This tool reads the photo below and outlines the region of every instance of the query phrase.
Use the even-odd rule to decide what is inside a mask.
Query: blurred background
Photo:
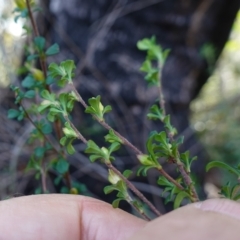
[[[159,130],[163,127],[148,121],[145,116],[149,108],[157,97],[157,91],[147,88],[142,75],[138,70],[145,55],[136,49],[136,42],[145,37],[156,36],[159,43],[165,48],[170,48],[171,52],[163,71],[163,87],[167,108],[180,135],[184,135],[186,140],[182,150],[190,149],[192,155],[199,155],[199,161],[194,166],[194,172],[199,180],[200,190],[208,181],[218,186],[232,177],[226,173],[213,173],[207,176],[203,173],[206,162],[216,160],[238,165],[240,160],[240,80],[240,26],[239,1],[215,0],[207,1],[199,0],[177,1],[173,0],[137,1],[118,1],[102,0],[84,1],[70,0],[66,2],[55,0],[39,0],[43,12],[35,16],[41,33],[45,36],[49,45],[57,42],[60,46],[61,53],[48,61],[61,61],[67,59],[74,59],[77,65],[75,82],[84,99],[101,94],[104,102],[112,104],[115,110],[108,121],[139,148],[145,150],[145,141],[150,131],[154,129]],[[4,199],[10,196],[34,193],[38,185],[32,172],[24,173],[31,148],[26,142],[32,127],[27,121],[23,123],[7,119],[7,110],[14,107],[13,95],[9,90],[9,84],[20,82],[19,68],[24,60],[24,47],[28,40],[22,28],[26,21],[20,19],[15,24],[13,11],[15,7],[13,1],[0,0],[0,120],[0,198]],[[69,159],[72,166],[72,178],[81,182],[85,186],[89,194],[101,198],[105,198],[102,192],[102,187],[107,184],[106,169],[99,164],[91,164],[83,154],[84,144],[76,143],[78,153]],[[101,142],[100,138],[105,132],[93,121],[83,116],[81,107],[77,107],[75,115],[77,126],[88,136]],[[139,189],[152,195],[156,202],[161,192],[155,185],[155,173],[151,173],[148,182],[133,178]],[[118,169],[123,169],[127,166],[134,170],[138,165],[133,155],[126,150],[116,158]],[[49,183],[53,192],[58,192],[49,178]],[[168,172],[174,171],[166,165]],[[89,179],[89,174],[94,176]]]

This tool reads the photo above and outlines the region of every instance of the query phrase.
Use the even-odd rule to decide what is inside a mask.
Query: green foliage
[[[49,171],[53,171],[56,176],[53,184],[66,183],[61,188],[62,193],[78,194],[87,191],[84,184],[73,182],[69,173],[70,165],[66,155],[75,153],[73,143],[77,138],[88,144],[85,151],[92,163],[99,160],[107,166],[109,172],[108,179],[111,185],[104,187],[105,195],[117,190],[117,198],[112,202],[113,207],[118,207],[120,202],[124,200],[131,204],[142,216],[146,216],[141,202],[133,198],[128,192],[128,188],[155,212],[149,203],[128,180],[133,171],[125,170],[122,174],[112,164],[114,158],[113,154],[124,144],[135,152],[140,164],[137,174],[146,176],[149,169],[154,169],[161,174],[157,182],[162,189],[166,204],[172,200],[176,209],[183,204],[197,201],[198,197],[190,174],[192,163],[197,157],[191,157],[189,151],[182,153],[178,150],[183,141],[183,137],[174,138],[177,133],[176,128],[172,125],[170,115],[166,115],[164,107],[164,97],[161,90],[161,76],[163,67],[169,53],[168,49],[163,49],[156,41],[156,37],[146,38],[137,43],[138,49],[148,53],[140,69],[145,75],[148,85],[159,87],[159,103],[160,107],[156,104],[152,105],[147,116],[150,120],[158,120],[162,122],[165,130],[160,132],[151,131],[146,143],[146,153],[141,152],[126,139],[108,125],[105,121],[104,116],[113,109],[108,105],[104,107],[99,96],[88,99],[88,105],[82,100],[73,83],[75,64],[73,60],[67,60],[60,63],[52,63],[46,68],[46,58],[59,52],[59,47],[56,43],[46,48],[46,38],[36,34],[31,46],[26,47],[27,59],[22,70],[26,76],[19,87],[11,86],[15,94],[18,109],[9,109],[7,118],[21,120],[26,118],[36,127],[31,133],[28,140],[28,144],[35,144],[25,171],[34,171],[36,179],[45,182]],[[85,113],[91,114],[96,121],[110,130],[104,139],[111,145],[100,147],[92,140],[86,140],[70,119],[76,101],[81,103],[85,108]],[[232,185],[229,183],[221,188],[221,195],[234,200],[240,199],[239,184]],[[214,161],[207,165],[207,171],[214,167],[223,168],[236,175],[239,181],[240,175],[240,167],[233,167],[221,162]],[[20,18],[30,18],[29,13],[31,9],[27,9],[25,5],[20,5],[14,10],[18,14],[15,18],[16,22]],[[162,162],[174,165],[180,176],[175,180],[164,170]],[[48,85],[56,83],[61,89],[69,83],[73,91],[69,92],[64,91],[59,94],[54,93]],[[43,183],[40,188],[36,188],[36,193],[49,192]],[[203,49],[203,54],[208,53],[208,58],[212,61],[213,56],[208,48],[208,52]],[[38,61],[43,69],[34,68],[34,61]],[[24,107],[26,102],[32,102],[31,106],[27,108]],[[27,33],[32,32],[27,29]]]
[[[55,43],[56,44],[51,45],[46,51],[45,54],[48,56],[54,55],[58,53],[59,53],[59,45]]]
[[[150,113],[147,114],[147,117],[151,120],[158,120],[163,121],[164,119],[164,117],[163,110],[159,108],[155,103],[150,109]]]
[[[90,140],[89,140],[87,144],[87,149],[86,147],[85,153],[90,154],[90,157],[89,157],[92,162],[96,161],[97,159],[101,159],[105,161],[103,162],[109,163],[114,160],[114,157],[110,155],[115,151],[116,151],[120,148],[120,144],[117,142],[112,143],[108,149],[104,147],[101,148],[97,146],[97,145],[94,141]]]
[[[165,201],[164,203],[166,204],[172,201],[173,201],[175,195],[181,192],[182,191],[178,188],[172,183],[164,177],[162,176],[160,176],[157,182],[159,186],[165,187],[164,188],[164,192],[163,190],[162,195],[163,197],[165,193],[168,193],[167,198],[166,196]]]
[[[13,119],[15,118],[19,121],[23,120],[25,115],[25,113],[22,108],[23,107],[19,107],[19,110],[11,109],[8,110],[8,117],[9,119]]]
[[[185,198],[190,199],[191,199],[191,196],[189,195],[190,194],[184,191],[179,192],[176,196],[176,197],[174,201],[174,209],[179,208],[182,202]]]
[[[51,93],[47,90],[43,90],[41,93],[42,98],[45,99],[40,105],[37,110],[41,113],[48,109],[48,115],[47,117],[49,121],[54,122],[59,116],[60,115],[67,117],[68,115],[72,110],[74,106],[74,102],[78,100],[74,92],[66,93],[61,93],[57,99],[57,96],[53,93]]]
[[[113,191],[117,191],[117,199],[114,200],[112,204],[113,207],[116,208],[119,206],[120,201],[125,200],[130,201],[130,197],[127,190],[127,186],[125,181],[117,175],[114,171],[110,170],[109,169],[108,181],[113,185],[106,186],[104,189],[104,193],[107,194],[111,193]],[[124,175],[127,177],[131,174],[131,171],[126,170]]]
[[[59,172],[57,173],[64,174],[67,172],[68,172],[69,168],[69,164],[67,160],[62,158],[60,158],[57,162],[56,166],[56,170]]]
[[[171,136],[173,136],[177,134],[177,132],[176,128],[173,127],[170,121],[170,115],[169,115],[165,116],[165,117],[163,121],[165,125],[164,125],[166,130],[168,131]]]
[[[65,122],[65,127],[63,128],[63,132],[65,136],[60,139],[60,144],[63,146],[65,146],[68,153],[69,154],[74,154],[75,152],[75,150],[72,144],[74,140],[78,137],[76,132],[75,131],[71,126],[69,122]]]
[[[103,106],[100,100],[101,100],[101,97],[99,96],[95,97],[97,98],[93,97],[88,100],[88,102],[90,106],[87,107],[85,111],[87,113],[89,113],[95,116],[102,121],[104,120],[104,115],[112,110],[111,106],[107,105],[106,107]]]
[[[187,151],[185,152],[181,154],[180,153],[180,158],[181,160],[184,164],[186,168],[188,173],[192,172],[191,171],[191,166],[193,161],[197,160],[197,159],[196,155],[195,157],[190,157],[190,153],[191,152]]]
[[[17,24],[17,21],[20,19],[18,18],[23,18],[23,19],[28,17],[28,10],[26,8],[22,9],[18,7],[16,8],[15,8],[13,12],[17,14],[14,18],[14,20]]]
[[[110,131],[109,129],[109,134],[106,135],[105,138],[106,141],[112,143],[116,142],[122,144],[123,144],[123,141],[116,135],[112,129]]]
[[[236,201],[238,201],[240,198],[240,185],[239,183],[235,184],[232,187],[229,181],[226,185],[222,186],[220,193],[223,197]]]
[[[63,87],[67,84],[67,83],[72,84],[72,78],[74,77],[74,73],[73,72],[76,67],[73,60],[68,60],[61,62],[59,66],[55,63],[51,63],[49,66],[49,70],[50,74],[53,78],[57,78],[58,80],[57,82],[58,86]]]
[[[146,74],[145,79],[150,86],[159,86],[160,84],[160,73],[161,69],[164,64],[169,53],[169,49],[163,50],[160,45],[157,45],[156,40],[156,39],[153,35],[150,39],[146,38],[142,40],[138,41],[137,46],[139,50],[143,51],[147,51],[147,56],[140,69],[140,71],[145,72]],[[157,64],[154,64],[153,60],[157,62]],[[157,65],[156,67],[153,65]]]
[[[217,161],[213,161],[209,163],[208,163],[206,167],[206,171],[209,171],[210,169],[215,167],[224,169],[228,171],[233,174],[235,174],[239,179],[240,177],[240,165],[236,167],[233,167],[225,163]]]

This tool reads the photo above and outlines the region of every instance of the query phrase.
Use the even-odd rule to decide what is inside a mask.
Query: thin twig
[[[126,178],[111,164],[106,164],[108,168],[112,170],[120,177],[122,178],[127,185],[142,201],[148,205],[157,216],[160,216],[161,214],[144,196],[130,181]],[[87,140],[78,130],[70,120],[67,116],[64,116],[65,119],[70,125],[77,135],[78,140],[79,139],[86,144],[87,144],[88,141]]]
[[[105,122],[106,121],[101,120],[94,115],[92,113],[92,115],[96,121],[97,120],[105,129],[110,130],[112,130],[116,136],[117,136],[122,140],[123,144],[131,148],[135,153],[139,155],[143,154],[142,151],[141,151],[131,143],[124,137],[110,126]],[[87,108],[88,106],[84,100],[83,100],[81,96],[78,92],[73,84],[71,84],[73,90],[77,97],[79,102],[85,107],[83,108]]]
[[[47,193],[48,191],[46,181],[46,172],[44,168],[44,167],[43,165],[41,171],[41,175],[42,189],[43,193]]]
[[[87,144],[89,142],[87,140],[78,130],[70,120],[68,117],[69,116],[64,116],[65,120],[69,123],[72,128],[77,135],[77,138],[83,142],[83,143]]]
[[[52,148],[55,152],[59,154],[59,150],[57,150],[57,149],[51,141],[51,140],[47,138],[47,136],[43,133],[41,129],[40,130],[34,122],[29,115],[27,111],[23,105],[22,103],[20,104],[27,118],[34,127],[41,133],[44,138],[52,147]]]
[[[181,190],[184,190],[184,187],[180,184],[168,174],[162,169],[158,169],[158,170],[165,178],[171,182],[177,187]]]
[[[102,126],[108,130],[112,130],[116,136],[117,136],[123,141],[124,145],[125,145],[131,148],[135,153],[139,155],[139,154],[143,154],[142,151],[141,151],[131,143],[124,137],[110,126],[104,121],[102,121],[96,117],[95,118]]]
[[[106,163],[107,167],[110,169],[120,177],[127,185],[133,192],[135,194],[147,205],[148,205],[148,206],[157,216],[161,216],[162,215],[153,205],[150,201],[145,198],[145,197],[134,185],[115,168],[111,163]]]
[[[35,36],[36,37],[40,36],[38,28],[34,18],[33,15],[30,4],[29,0],[26,0],[27,8],[28,8],[28,12],[32,27],[33,27],[33,31]],[[41,68],[44,74],[45,79],[47,76],[47,71],[45,57],[40,57],[40,62]]]
[[[189,188],[192,196],[191,195],[192,199],[192,202],[198,202],[199,200],[199,198],[195,188],[193,184],[193,182],[190,176],[189,177],[189,173],[186,170],[182,164],[179,164],[177,163],[179,170],[179,171],[181,174],[183,178],[185,183]]]
[[[131,199],[129,195],[128,198],[126,200],[140,215],[141,216],[142,216],[145,220],[150,221],[152,220],[143,212],[134,204],[132,199]]]
[[[23,104],[20,105],[22,106],[24,113],[25,111],[25,114],[27,118],[31,123],[41,134],[47,142],[51,145],[53,150],[54,150],[56,154],[61,155],[64,159],[66,158],[60,150],[57,150],[57,149],[51,141],[51,140],[47,138],[47,136],[43,133],[41,129],[40,130],[31,118],[23,105]],[[71,189],[71,181],[69,172],[68,172],[64,174],[64,178],[66,182],[67,187],[70,189]],[[43,184],[43,189],[46,189],[46,186],[45,188]],[[43,177],[46,178],[46,176]],[[43,179],[42,180],[43,182]]]
[[[104,121],[101,120],[96,117],[97,116],[92,115],[96,121],[97,120],[105,129],[110,130],[112,130],[116,136],[117,136],[122,140],[123,144],[129,147],[138,155],[142,155],[143,153],[136,147],[124,137],[119,133],[116,131]],[[164,176],[171,182],[179,188],[182,189],[184,188],[178,183],[163,169],[161,169],[161,171],[158,169],[160,173]],[[72,88],[72,89],[77,97],[79,102],[85,107],[83,108],[87,108],[88,106],[76,89],[72,82],[71,86]],[[79,134],[81,135],[77,136],[82,140],[83,137],[74,126],[68,118],[68,121],[75,131]]]
[[[31,1],[27,0],[26,1],[28,12],[30,19],[32,27],[33,27],[34,33],[36,37],[40,35],[39,34],[38,28],[34,19],[30,4],[30,2]]]
[[[38,28],[31,9],[30,2],[29,0],[26,0],[29,16],[35,37],[36,37],[40,36]],[[44,75],[45,79],[47,78],[47,69],[46,58],[44,54],[42,57],[40,53],[40,55],[40,65]],[[61,138],[61,124],[59,120],[58,120],[53,123],[55,131],[59,141]],[[70,190],[71,188],[71,181],[69,172],[68,172],[64,174],[64,177],[66,181],[66,184]],[[50,93],[51,91],[50,86],[46,84],[45,83],[45,87]],[[43,134],[44,136],[45,138],[45,134]],[[65,155],[64,158],[65,159],[66,159]],[[64,156],[64,151],[63,154]]]
[[[159,103],[160,107],[162,110],[163,117],[164,116],[166,116],[165,101],[163,95],[161,83],[160,82],[160,86],[158,86],[159,96]]]
[[[195,188],[192,180],[189,173],[187,172],[185,168],[181,162],[176,160],[177,159],[171,159],[170,163],[171,162],[174,162],[177,166],[180,172],[187,187],[189,187],[191,194],[191,200],[194,202],[199,201],[199,199]],[[158,63],[159,67],[159,84],[158,88],[159,94],[159,104],[162,111],[163,117],[167,116],[166,115],[166,112],[164,96],[162,89],[161,74],[162,67],[160,62]],[[173,134],[172,134],[167,130],[166,130],[168,137],[171,142],[175,141],[174,140]],[[185,189],[181,186],[180,190],[184,190]],[[168,178],[168,176],[166,176],[164,177]],[[178,182],[174,183],[177,187],[176,183]],[[179,155],[179,150],[177,150],[178,152]],[[173,180],[175,181],[176,180],[172,179]],[[171,182],[173,182],[172,180]]]

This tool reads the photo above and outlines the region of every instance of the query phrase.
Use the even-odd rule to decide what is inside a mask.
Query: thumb
[[[153,221],[146,224],[144,228],[140,230],[128,240],[149,240],[147,239],[155,240],[164,239],[195,240],[209,239],[228,240],[238,240],[240,233],[240,204],[229,200],[217,199],[209,200],[200,203],[192,204],[178,209],[170,213],[158,218]]]

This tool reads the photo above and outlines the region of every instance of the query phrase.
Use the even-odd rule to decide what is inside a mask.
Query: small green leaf
[[[26,76],[22,82],[22,86],[26,88],[31,88],[35,85],[35,81],[33,77],[29,76],[27,76],[27,78]]]
[[[112,107],[110,105],[106,105],[108,106],[104,107],[103,114],[104,116],[104,114],[109,112],[112,111]]]
[[[50,75],[54,78],[59,78],[61,79],[57,81],[58,85],[62,87],[66,85],[66,83],[72,83],[72,78],[74,75],[73,71],[76,67],[74,63],[75,62],[71,60],[68,60],[61,62],[60,65],[54,64],[56,63],[51,63],[49,66]]]
[[[127,178],[129,178],[133,172],[130,170],[126,170],[123,172],[123,176]]]
[[[41,37],[35,37],[34,39],[34,43],[37,48],[39,52],[43,52],[44,51],[45,43],[46,42],[45,38]]]
[[[29,55],[27,58],[27,61],[31,61],[38,58],[40,56],[37,54],[31,54],[33,55]]]
[[[63,129],[63,131],[66,137],[69,138],[77,138],[77,134],[73,128],[71,126],[69,122],[67,122],[64,124],[65,126]]]
[[[76,68],[75,64],[73,60],[67,60],[65,61],[60,64],[62,68],[63,66],[67,74],[68,81],[71,81],[72,79],[73,74],[73,70]]]
[[[46,79],[46,84],[50,85],[54,83],[55,82],[54,78],[49,75],[48,75]]]
[[[125,200],[120,198],[115,200],[112,202],[113,209],[114,208],[118,208],[119,206],[120,201]]]
[[[55,102],[56,96],[54,93],[51,93],[47,90],[43,90],[41,93],[42,98],[50,101],[51,102]]]
[[[187,151],[185,152],[181,154],[180,153],[180,158],[182,162],[183,162],[188,173],[192,172],[191,171],[191,165],[193,161],[197,159],[197,157],[192,157],[191,159],[190,154],[190,153],[191,152]]]
[[[54,184],[56,185],[59,185],[63,177],[61,176],[63,175],[61,175],[57,176],[54,180]]]
[[[35,97],[35,91],[34,90],[31,90],[27,91],[24,95],[25,98],[29,98],[30,99],[34,97]]]
[[[33,154],[28,162],[27,166],[25,170],[25,171],[34,170],[40,171],[41,169],[40,165],[40,161],[38,161],[34,158]]]
[[[161,131],[161,132],[155,135],[155,140],[165,145],[166,144],[168,144],[167,135],[165,131]]]
[[[143,176],[147,176],[147,171],[152,168],[154,167],[152,166],[142,166],[138,169],[137,174],[137,176],[140,176],[142,173]]]
[[[165,177],[161,176],[160,176],[157,182],[159,184],[157,185],[163,186],[167,186],[172,188],[173,187],[174,187],[173,183],[169,182]]]
[[[150,155],[142,154],[141,155],[137,155],[137,157],[141,164],[145,166],[150,166],[154,165],[154,161],[153,163],[151,159],[149,156]]]
[[[44,134],[48,134],[52,133],[52,128],[51,124],[44,124],[41,129]]]
[[[101,153],[101,150],[94,141],[90,140],[89,140],[87,144],[87,150],[86,148],[85,153]]]
[[[108,194],[115,190],[118,190],[115,186],[111,185],[107,186],[105,186],[103,190],[105,194]]]
[[[24,120],[23,119],[25,115],[24,111],[20,111],[20,113],[17,118],[18,121]]]
[[[179,208],[183,200],[186,198],[190,199],[190,195],[187,193],[183,191],[182,191],[178,193],[174,201],[174,209],[175,209]]]
[[[180,145],[184,143],[184,136],[180,136],[177,140],[176,142],[178,146],[179,145]]]
[[[43,157],[45,153],[45,148],[43,147],[37,147],[36,149],[35,147],[34,153],[37,158],[43,158]]]
[[[46,52],[45,52],[47,56],[55,55],[55,54],[59,53],[59,45],[55,43],[56,44],[54,44],[47,49]]]
[[[115,142],[111,144],[108,150],[109,150],[109,154],[110,156],[112,152],[117,151],[120,147],[121,146],[120,143],[116,142]]]
[[[62,146],[66,146],[65,145],[67,141],[67,137],[65,136],[60,139],[60,143]]]
[[[120,176],[116,174],[113,170],[109,169],[108,172],[109,172],[108,177],[108,181],[112,184],[116,186],[118,183],[122,181],[123,180],[119,177]]]
[[[91,162],[95,162],[97,159],[101,159],[103,157],[100,155],[90,155],[90,157],[89,158]]]
[[[53,78],[61,76],[60,77],[67,75],[66,74],[66,73],[65,69],[60,66],[59,66],[55,63],[51,63],[49,66],[49,70],[51,75]]]
[[[67,172],[69,168],[69,162],[68,164],[67,160],[63,159],[62,159],[58,160],[58,161],[56,165],[56,170],[61,174],[63,174]]]
[[[140,69],[140,71],[144,72],[148,72],[147,73],[151,71],[152,69],[151,61],[147,59],[143,62],[143,63]]]
[[[238,177],[240,177],[240,171],[236,168],[232,167],[229,165],[225,163],[217,161],[213,161],[213,162],[208,163],[206,167],[206,169],[207,173],[210,169],[215,167],[220,168],[227,170],[231,173],[235,174]]]
[[[69,155],[70,154],[71,155],[75,153],[75,150],[72,144],[72,143],[74,139],[71,139],[68,144],[67,143],[66,149]]]
[[[47,115],[47,117],[48,121],[53,122],[57,119],[57,118],[56,114],[55,114],[51,112],[50,111]]]
[[[20,113],[20,111],[13,109],[9,109],[8,112],[8,118],[11,119],[18,117]]]
[[[109,134],[106,135],[105,138],[106,141],[111,143],[118,142],[122,144],[123,144],[123,141],[116,135],[115,134],[113,130],[111,130],[113,129],[109,130]]]
[[[50,101],[46,100],[44,101],[39,105],[37,109],[39,113],[43,113],[48,107],[52,105],[52,103]]]
[[[170,115],[167,115],[164,119],[165,128],[169,131],[172,136],[176,135],[177,133],[176,127],[175,129],[171,124],[170,119]]]
[[[150,38],[144,38],[143,40],[139,40],[137,43],[137,46],[139,50],[141,50],[145,51],[151,49],[153,45],[154,46],[156,43],[156,38],[154,35],[153,37],[149,39]]]
[[[163,121],[164,117],[162,109],[160,109],[155,103],[150,109],[150,113],[147,114],[147,117],[152,120],[158,120]]]
[[[151,71],[149,71],[145,77],[145,79],[147,82],[149,86],[159,86],[160,82],[159,84],[159,70],[155,68],[152,68]]]
[[[93,114],[94,115],[100,119],[100,120],[104,120],[103,116],[105,115],[103,114],[110,112],[112,110],[111,106],[107,105],[109,106],[104,107],[101,102],[101,97],[99,96],[95,97],[97,98],[93,97],[88,100],[88,102],[90,106],[87,107],[85,111],[87,113]]]

